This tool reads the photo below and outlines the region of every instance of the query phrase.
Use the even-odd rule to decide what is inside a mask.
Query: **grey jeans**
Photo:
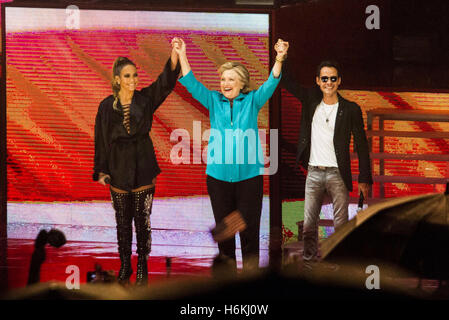
[[[321,167],[309,166],[306,181],[305,196],[304,219],[303,238],[304,244],[303,259],[306,261],[316,260],[318,249],[318,223],[324,196],[326,192],[332,200],[334,210],[333,215],[335,229],[339,228],[343,224],[348,221],[349,192],[342,179],[338,168],[330,167]]]

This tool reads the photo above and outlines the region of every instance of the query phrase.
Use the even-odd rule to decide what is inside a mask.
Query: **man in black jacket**
[[[359,168],[358,189],[367,199],[372,181],[368,143],[366,138],[361,108],[355,103],[344,99],[337,91],[341,82],[341,78],[337,64],[330,61],[324,61],[317,67],[316,82],[318,88],[310,89],[301,88],[288,74],[288,67],[282,80],[284,87],[299,99],[302,104],[300,131],[297,153],[297,158],[307,170],[307,175],[305,191],[304,224],[303,236],[304,244],[303,260],[307,263],[316,260],[318,248],[318,222],[324,196],[326,192],[331,197],[334,211],[334,225],[336,229],[348,221],[349,192],[352,191],[352,179],[349,147],[352,134],[359,161]]]

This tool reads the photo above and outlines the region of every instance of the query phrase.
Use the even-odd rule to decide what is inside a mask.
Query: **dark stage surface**
[[[80,284],[86,283],[87,272],[95,270],[95,263],[100,264],[104,270],[114,270],[116,273],[120,267],[120,261],[118,255],[116,243],[92,242],[67,242],[64,246],[57,248],[46,246],[46,259],[41,268],[41,282],[54,281],[60,281],[65,283],[67,278],[74,272],[65,273],[69,266],[78,266],[80,273]],[[34,248],[34,240],[8,239],[8,285],[9,289],[25,287],[27,283],[30,261]],[[190,256],[185,258],[175,257],[171,259],[171,269],[170,278],[203,277],[210,277],[210,267],[213,257],[211,256],[202,256],[194,257]],[[166,256],[149,256],[149,285],[159,281],[167,280]],[[137,263],[137,255],[133,255],[132,262],[134,271]],[[132,284],[135,280],[135,271],[131,279]],[[170,248],[166,248],[167,253],[171,252]]]
[[[236,286],[235,279],[248,282],[248,290],[257,283],[264,284],[269,287],[271,282],[275,283],[273,288],[279,286],[283,288],[282,294],[290,299],[304,296],[312,299],[317,298],[326,300],[330,292],[318,294],[320,287],[341,290],[344,299],[346,293],[350,296],[360,291],[360,299],[376,296],[375,291],[377,291],[377,297],[406,299],[413,298],[431,298],[439,289],[440,283],[436,280],[405,276],[392,277],[389,275],[381,279],[381,290],[368,290],[364,288],[365,280],[370,274],[366,274],[364,270],[353,269],[342,266],[338,267],[324,262],[315,267],[314,271],[308,273],[304,268],[301,260],[302,242],[298,242],[295,254],[285,258],[282,270],[279,274],[273,274],[267,269],[262,269],[258,272],[245,274],[239,268],[237,278],[229,278],[229,281],[220,282],[220,291],[228,286]],[[56,282],[64,290],[67,282],[73,274],[73,266],[79,268],[80,282],[81,288],[87,284],[87,272],[95,270],[95,264],[100,264],[103,270],[117,273],[120,267],[120,262],[115,243],[83,242],[67,242],[64,246],[57,248],[46,245],[46,261],[41,265],[40,284],[44,287]],[[167,256],[149,256],[149,288],[164,288],[166,283],[171,289],[184,290],[192,284],[192,288],[199,285],[201,289],[197,291],[193,290],[194,297],[199,298],[204,290],[216,291],[211,289],[204,289],[216,284],[212,271],[213,256],[207,255],[200,256],[172,257],[169,270],[167,267]],[[8,239],[8,266],[0,266],[8,269],[8,293],[21,292],[27,285],[30,261],[34,248],[34,240]],[[272,299],[276,297],[275,291],[269,293],[260,290],[258,297]],[[137,262],[137,255],[133,254],[132,263],[134,270]],[[132,290],[135,279],[135,272],[131,278],[131,285],[127,288]],[[295,282],[298,282],[298,290],[291,291]],[[168,253],[175,249],[168,246],[164,249]],[[111,299],[118,298],[112,294]],[[355,291],[350,293],[347,288]]]

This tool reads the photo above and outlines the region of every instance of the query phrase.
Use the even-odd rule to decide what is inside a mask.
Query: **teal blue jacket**
[[[257,89],[245,94],[241,93],[234,100],[232,110],[229,101],[222,93],[208,89],[196,79],[192,71],[178,80],[191,93],[193,97],[209,110],[210,124],[211,128],[208,146],[206,174],[216,179],[229,182],[236,182],[248,179],[263,174],[264,166],[264,159],[258,129],[258,114],[260,110],[274,92],[281,78],[274,78],[271,72],[268,80]]]

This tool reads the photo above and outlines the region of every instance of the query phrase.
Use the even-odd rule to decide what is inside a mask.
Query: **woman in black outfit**
[[[111,196],[116,218],[118,247],[121,263],[118,279],[120,283],[128,283],[133,271],[131,265],[132,243],[132,222],[134,218],[136,234],[138,260],[136,278],[136,284],[145,286],[148,282],[147,258],[151,250],[151,231],[150,216],[155,189],[156,177],[161,171],[157,163],[153,144],[149,134],[152,126],[153,114],[171,92],[175,86],[180,69],[176,52],[172,50],[171,56],[157,80],[149,86],[137,91],[138,76],[135,64],[127,58],[119,57],[114,63],[112,85],[113,94],[104,99],[100,104],[96,118],[95,127],[95,150],[93,179],[103,185],[110,183]]]

